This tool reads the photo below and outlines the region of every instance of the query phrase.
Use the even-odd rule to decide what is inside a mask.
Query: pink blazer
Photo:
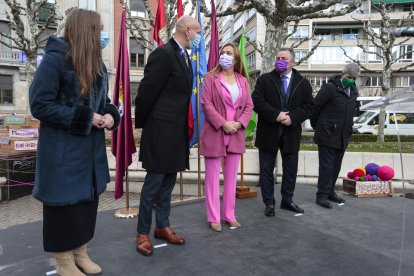
[[[224,131],[222,127],[226,121],[226,105],[224,97],[224,93],[228,93],[223,87],[220,81],[220,74],[214,75],[209,74],[205,76],[202,90],[201,103],[205,117],[204,125],[202,130],[200,146],[200,154],[206,157],[219,157],[226,156],[226,146],[224,142]],[[234,153],[245,153],[245,129],[249,122],[253,108],[253,103],[250,95],[249,86],[247,79],[238,73],[234,73],[241,88],[241,95],[239,99],[235,114],[235,121],[239,121],[242,126],[236,133],[230,136],[227,151]]]

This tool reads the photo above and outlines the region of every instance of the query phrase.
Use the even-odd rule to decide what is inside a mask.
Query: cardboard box
[[[345,178],[343,180],[343,190],[349,194],[358,197],[375,197],[394,196],[394,190],[392,185],[392,181],[364,181],[362,182],[351,179]]]

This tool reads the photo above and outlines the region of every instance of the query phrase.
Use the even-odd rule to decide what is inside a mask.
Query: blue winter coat
[[[103,115],[107,113],[111,114],[115,120],[114,129],[118,126],[120,117],[117,108],[111,104],[107,95],[108,91],[108,78],[106,70],[102,76],[95,79],[93,89],[87,98],[82,96],[78,79],[75,73],[71,59],[68,55],[69,47],[63,38],[52,36],[47,43],[44,57],[37,71],[30,88],[29,95],[31,112],[34,117],[40,120],[40,124],[35,181],[33,196],[47,205],[56,206],[72,205],[80,202],[93,200],[96,194],[102,193],[110,180],[105,141],[105,134],[103,129],[98,129],[92,126],[93,112]]]

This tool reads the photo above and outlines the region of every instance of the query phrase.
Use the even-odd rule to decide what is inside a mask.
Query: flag
[[[177,19],[181,17],[182,15],[183,17],[183,7],[182,0],[177,0]]]
[[[212,23],[211,28],[211,32],[210,49],[208,63],[208,71],[210,71],[217,65],[219,57],[219,44],[218,33],[217,24],[216,13],[215,4],[214,0],[212,0],[211,3],[211,21]]]
[[[158,5],[155,21],[153,33],[154,45],[154,49],[164,44],[168,41],[168,36],[166,26],[166,18],[165,13],[164,0],[159,0]]]
[[[116,158],[115,194],[116,199],[122,197],[123,193],[123,178],[125,174],[125,171],[132,162],[132,154],[136,152],[136,149],[132,130],[130,89],[129,68],[129,57],[127,45],[126,26],[126,13],[123,9],[121,20],[121,27],[119,45],[119,50],[118,61],[115,79],[113,98],[113,103],[117,106],[121,116],[120,122],[117,130],[112,132],[112,141],[111,145],[112,149],[112,153]]]
[[[192,118],[188,118],[193,120],[194,127],[194,131],[189,144],[190,148],[198,142],[198,128],[201,132],[204,121],[204,114],[201,107],[201,104],[198,104],[200,108],[199,113],[198,110],[197,103],[201,97],[202,85],[207,69],[206,57],[204,41],[204,34],[201,21],[200,10],[200,0],[197,0],[197,18],[200,25],[201,31],[201,39],[199,44],[197,47],[192,49],[191,56],[191,60],[193,72],[193,87],[191,100],[192,110]],[[200,116],[200,126],[198,126],[198,113]]]
[[[246,38],[245,34],[243,33],[240,40],[239,44],[239,48],[242,62],[247,78],[250,84],[249,76],[248,65],[246,56],[245,52]],[[245,136],[247,137],[254,129],[256,125],[256,113],[254,112],[253,111],[248,125],[245,132]]]

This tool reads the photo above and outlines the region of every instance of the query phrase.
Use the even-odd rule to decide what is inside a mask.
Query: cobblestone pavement
[[[42,203],[35,199],[30,195],[13,200],[0,202],[0,229],[4,229],[14,225],[22,224],[42,220]],[[114,197],[114,192],[104,192],[100,197],[98,211],[113,210],[126,207],[126,203],[125,194],[121,199],[115,200]],[[140,193],[130,193],[130,207],[138,207]],[[172,195],[172,201],[174,202],[179,201],[179,195]],[[189,196],[184,196],[184,199],[190,199],[195,197]]]

